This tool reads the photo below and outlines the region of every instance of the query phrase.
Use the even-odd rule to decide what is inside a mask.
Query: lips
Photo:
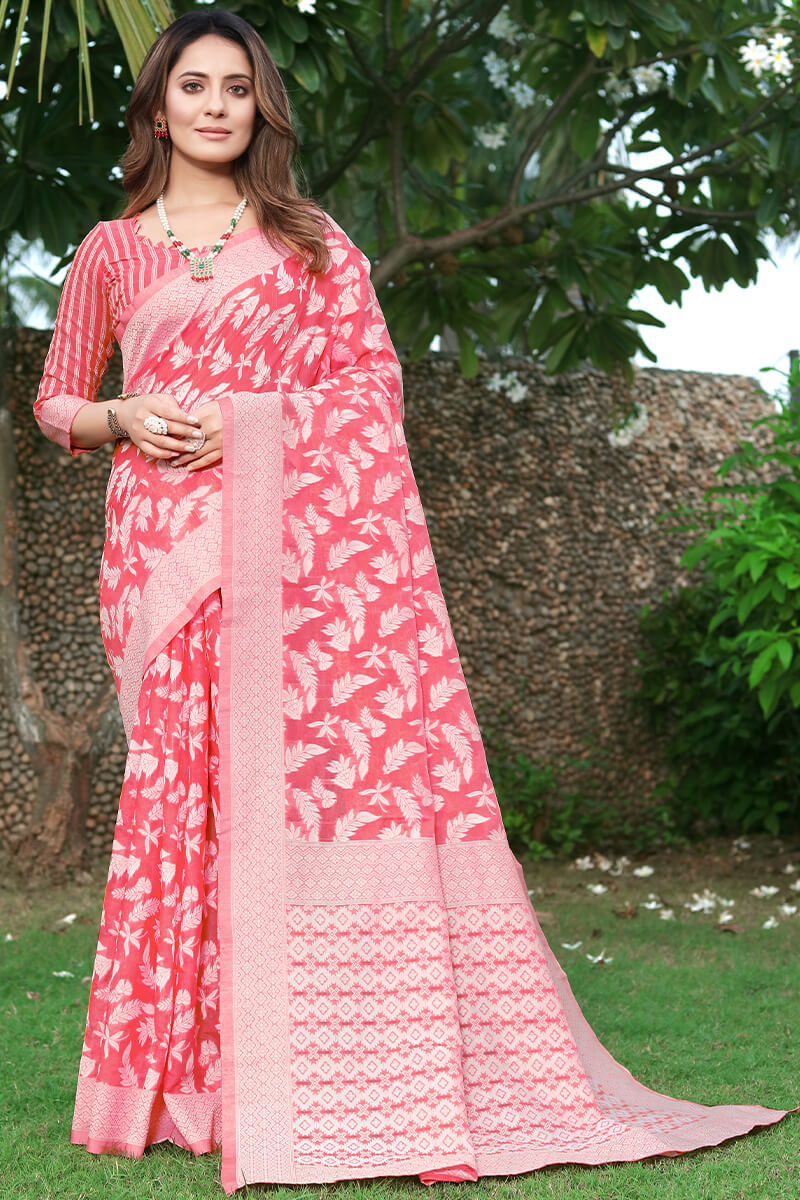
[[[218,127],[202,127],[197,129],[198,132],[215,133],[229,133],[230,130]]]

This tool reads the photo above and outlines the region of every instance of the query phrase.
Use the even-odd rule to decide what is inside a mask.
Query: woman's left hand
[[[184,452],[167,461],[174,466],[185,466],[188,471],[196,471],[220,463],[222,459],[222,422],[221,407],[217,401],[209,401],[192,412],[201,419],[197,430],[205,433],[206,439],[200,450]]]

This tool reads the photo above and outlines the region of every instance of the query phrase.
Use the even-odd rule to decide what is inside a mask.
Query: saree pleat
[[[221,1135],[219,1005],[219,943],[217,930],[219,785],[218,705],[220,593],[215,589],[146,669],[126,762],[90,994],[71,1139],[96,1152],[112,1150],[139,1157],[147,1144],[168,1139],[199,1154],[219,1146]]]
[[[750,1104],[708,1106],[659,1094],[636,1081],[595,1038],[539,925],[520,865],[510,850],[444,599],[404,437],[401,371],[361,252],[334,222],[330,226],[331,269],[313,280],[299,259],[250,230],[229,243],[199,290],[174,258],[127,303],[119,320],[127,391],[169,391],[187,412],[214,399],[222,412],[224,464],[191,473],[148,458],[129,442],[116,447],[108,488],[106,538],[100,574],[101,628],[129,744],[89,1005],[71,1138],[89,1149],[139,1155],[149,1143],[168,1139],[196,1153],[221,1148],[221,1184],[228,1195],[249,1182],[298,1183],[416,1173],[423,1184],[529,1171],[549,1164],[629,1161],[709,1146],[796,1112]]]

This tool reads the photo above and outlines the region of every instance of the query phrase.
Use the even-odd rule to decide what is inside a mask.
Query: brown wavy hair
[[[136,80],[126,112],[130,141],[120,160],[123,187],[129,199],[117,219],[128,218],[153,203],[166,185],[171,155],[172,139],[153,136],[154,117],[163,108],[168,75],[184,48],[203,35],[213,33],[239,44],[246,52],[253,72],[256,109],[253,135],[246,151],[233,162],[233,178],[241,195],[246,196],[255,213],[259,227],[268,238],[275,237],[302,257],[307,256],[307,270],[322,274],[331,263],[325,237],[326,213],[313,199],[301,196],[293,171],[299,142],[292,124],[290,102],[278,69],[263,39],[248,22],[228,10],[212,9],[184,13],[165,28],[148,50]]]

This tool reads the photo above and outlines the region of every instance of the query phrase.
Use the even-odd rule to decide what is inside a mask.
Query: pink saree
[[[71,1137],[89,1149],[141,1155],[145,1146],[167,1138],[197,1153],[222,1148],[221,1182],[226,1193],[255,1182],[304,1183],[415,1173],[423,1183],[526,1172],[553,1163],[599,1164],[683,1153],[777,1121],[791,1111],[751,1105],[707,1106],[658,1094],[634,1080],[595,1038],[538,924],[520,865],[510,851],[445,605],[404,438],[401,372],[361,253],[338,225],[330,222],[331,269],[312,277],[293,254],[252,229],[232,239],[215,261],[213,282],[194,284],[183,261],[137,294],[118,324],[127,391],[170,391],[187,411],[217,399],[223,414],[223,464],[193,473],[148,459],[129,441],[117,446],[108,483],[106,537],[99,581],[103,641],[116,680],[129,749],[96,962]]]

